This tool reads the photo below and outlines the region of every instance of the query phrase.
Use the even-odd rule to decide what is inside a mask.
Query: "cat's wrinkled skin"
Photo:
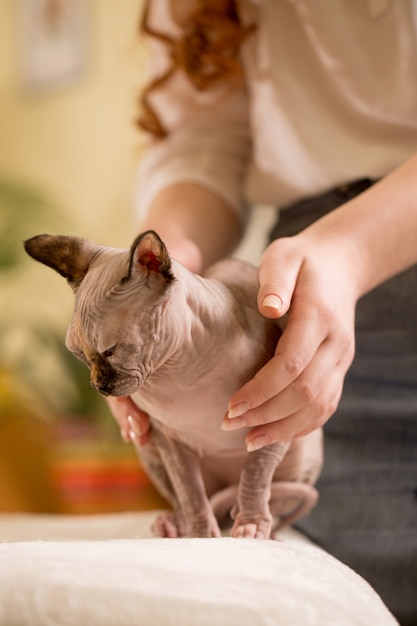
[[[219,523],[231,515],[235,520],[230,534],[237,537],[271,537],[273,516],[281,526],[307,513],[318,498],[313,485],[320,471],[322,460],[321,431],[317,430],[288,444],[274,444],[250,453],[245,450],[245,429],[223,432],[220,428],[230,398],[273,354],[280,332],[275,322],[261,317],[256,308],[257,281],[255,268],[231,259],[216,264],[202,277],[193,274],[169,256],[163,243],[152,230],[137,237],[129,251],[103,247],[75,237],[40,235],[27,241],[24,248],[35,259],[55,269],[67,279],[75,293],[74,313],[65,338],[67,347],[90,368],[91,383],[102,395],[131,396],[141,409],[149,414],[152,426],[151,442],[139,449],[140,458],[157,488],[172,506],[172,511],[163,514],[155,523],[154,533],[159,536],[220,536]]]

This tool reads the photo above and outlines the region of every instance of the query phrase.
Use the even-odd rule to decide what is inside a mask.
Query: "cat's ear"
[[[130,252],[130,257],[128,273],[124,280],[125,281],[139,274],[143,276],[143,271],[162,277],[166,282],[170,282],[175,279],[172,270],[170,258],[165,245],[158,235],[153,230],[148,230],[138,236],[133,243]]]
[[[99,249],[99,246],[87,240],[81,238],[69,236],[43,234],[34,237],[24,242],[24,247],[27,253],[34,259],[50,267],[67,279],[71,287],[76,290],[86,274],[92,259]]]

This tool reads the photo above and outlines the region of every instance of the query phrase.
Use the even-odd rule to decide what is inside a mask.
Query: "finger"
[[[325,422],[336,410],[342,393],[344,377],[353,359],[352,349],[346,350],[336,365],[333,364],[333,351],[329,345],[333,342],[325,341],[314,359],[302,375],[297,379],[285,390],[262,405],[234,419],[225,418],[221,428],[225,430],[233,430],[244,427],[249,428],[254,427],[247,439],[252,442],[249,449],[253,450],[276,441],[287,441],[295,437],[304,436]],[[255,445],[251,439],[255,437],[259,437]],[[273,424],[270,429],[268,424]]]
[[[129,433],[130,441],[136,445],[140,446],[144,445],[148,442],[150,435],[150,422],[148,414],[139,409],[135,403],[129,398],[130,406],[126,406],[126,410],[128,410],[127,421],[129,428]]]
[[[276,442],[288,442],[297,437],[304,436],[316,429],[324,425],[336,410],[341,396],[342,389],[338,388],[337,390],[333,390],[332,394],[325,397],[320,397],[317,402],[279,421],[272,422],[264,426],[259,426],[251,430],[246,437],[246,445],[249,452],[253,451]]]
[[[149,439],[150,433],[149,428],[144,432],[143,427],[136,418],[129,414],[127,417],[127,431],[128,441],[129,441],[138,446],[145,445]]]
[[[131,441],[138,445],[145,445],[149,439],[150,432],[149,431],[150,427],[149,416],[138,407],[129,396],[125,397],[108,397],[107,401],[112,412],[121,429],[122,438],[127,442]]]
[[[238,390],[230,400],[228,408],[228,419],[234,419],[263,404],[280,393],[299,377],[311,361],[325,337],[326,330],[320,320],[314,314],[310,315],[308,323],[305,319],[304,313],[299,314],[296,308],[290,312],[287,326],[278,343],[274,357],[260,370],[256,373],[254,377]]]
[[[150,425],[149,418],[148,414],[143,411],[128,397],[128,403],[125,409],[128,413],[127,418],[129,424],[136,434],[141,436],[145,434],[149,429]]]
[[[261,314],[269,318],[278,318],[285,314],[289,309],[301,266],[301,262],[300,257],[294,258],[289,254],[288,247],[288,240],[281,239],[272,243],[266,250],[262,257],[259,265],[258,278],[260,287],[258,293],[258,307]]]
[[[262,404],[255,408],[248,411],[241,416],[227,420],[224,430],[233,430],[242,426],[251,427],[283,419],[316,402],[322,391],[329,388],[329,379],[333,379],[340,385],[343,380],[345,373],[351,362],[350,351],[345,351],[335,364],[334,342],[326,339],[317,350],[313,358],[304,370],[293,382],[280,392],[276,393]]]

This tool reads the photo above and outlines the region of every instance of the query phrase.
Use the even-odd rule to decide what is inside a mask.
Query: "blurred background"
[[[60,276],[25,257],[21,241],[40,232],[77,234],[107,245],[127,247],[137,230],[132,204],[135,172],[141,153],[141,139],[135,128],[136,103],[147,55],[137,33],[143,0],[0,0],[0,511],[30,511],[82,513],[148,508],[159,504],[130,447],[123,443],[103,400],[89,388],[87,371],[64,348],[64,333],[71,314],[73,295]]]
[[[64,335],[72,310],[73,296],[64,279],[25,256],[21,241],[43,232],[80,235],[110,246],[128,247],[138,229],[133,208],[135,173],[143,148],[143,140],[136,129],[137,101],[146,62],[146,49],[137,32],[144,0],[0,0],[0,512],[26,511],[31,512],[86,513],[146,509],[163,505],[142,471],[131,446],[124,444],[103,400],[89,386],[88,370],[64,349]],[[263,247],[268,208],[257,212],[249,236],[238,250],[238,255],[256,262]]]

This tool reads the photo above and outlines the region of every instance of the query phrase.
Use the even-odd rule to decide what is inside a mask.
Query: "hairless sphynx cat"
[[[149,442],[139,450],[140,459],[154,484],[173,508],[156,519],[153,529],[155,535],[167,537],[215,537],[221,534],[219,525],[231,516],[234,522],[230,532],[235,537],[269,538],[279,528],[306,514],[316,504],[317,492],[314,486],[322,465],[322,434],[320,429],[288,443],[276,443],[248,453],[245,446],[245,430],[223,431],[221,426],[230,397],[272,357],[281,332],[276,322],[262,317],[256,307],[257,277],[255,268],[238,260],[226,260],[213,265],[203,277],[193,274],[169,256],[164,244],[155,232],[147,231],[137,237],[129,251],[100,246],[78,237],[39,235],[25,242],[25,250],[35,259],[55,269],[67,279],[75,294],[75,307],[66,338],[66,346],[91,369],[91,385],[105,396],[130,396],[151,418],[151,436]]]

